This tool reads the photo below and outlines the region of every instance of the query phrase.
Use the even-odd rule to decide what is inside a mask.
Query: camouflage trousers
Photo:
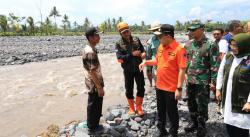
[[[188,83],[187,88],[188,102],[188,106],[191,118],[192,121],[197,122],[197,119],[202,119],[202,121],[207,121],[208,119],[208,110],[209,96],[210,90],[209,85],[201,85]]]

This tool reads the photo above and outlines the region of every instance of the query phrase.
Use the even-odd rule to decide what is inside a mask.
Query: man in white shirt
[[[224,56],[228,51],[228,46],[229,46],[227,41],[224,39],[222,39],[224,31],[223,29],[219,28],[215,28],[213,31],[213,37],[214,35],[215,42],[219,47],[219,58],[221,61]]]

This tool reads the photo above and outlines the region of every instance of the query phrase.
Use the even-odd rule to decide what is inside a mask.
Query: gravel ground
[[[83,49],[87,42],[85,36],[57,36],[27,37],[29,36],[21,37],[0,37],[0,66],[7,65],[13,65],[22,64],[30,62],[46,61],[50,59],[61,58],[67,57],[78,56],[81,54],[81,50]],[[111,53],[115,51],[115,42],[121,37],[118,35],[102,35],[100,43],[97,48],[100,53]],[[139,37],[144,46],[146,42],[150,37],[150,35],[141,35],[137,37]],[[177,40],[180,42],[184,42],[186,36],[177,36]]]
[[[93,136],[100,137],[155,137],[157,130],[156,126],[157,124],[157,110],[156,105],[155,90],[153,90],[146,94],[144,98],[143,107],[146,113],[143,117],[135,116],[129,117],[127,113],[128,107],[120,105],[111,107],[108,109],[108,113],[104,115],[101,119],[103,125],[104,125],[105,129],[102,133],[97,133]],[[214,101],[209,104],[209,118],[207,122],[207,133],[206,137],[228,137],[225,129],[225,125],[223,123],[223,117],[217,112],[218,106]],[[87,130],[86,121],[81,121],[83,122],[79,122],[72,124],[68,125],[57,130],[59,135],[62,137],[68,137],[66,136],[77,137],[87,136]],[[179,131],[179,137],[196,137],[196,132],[192,133],[185,133],[184,128],[188,123],[190,121],[189,114],[187,106],[187,103],[183,101],[179,101],[178,106],[180,122],[179,121],[180,126]],[[169,125],[165,126],[168,130]]]

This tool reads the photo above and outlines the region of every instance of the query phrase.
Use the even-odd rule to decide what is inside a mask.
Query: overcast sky
[[[41,8],[44,20],[46,16],[48,16],[53,6],[56,6],[58,10],[61,15],[67,14],[71,22],[77,21],[79,25],[82,24],[85,17],[88,17],[91,22],[95,25],[99,24],[103,21],[110,17],[110,18],[122,16],[124,20],[130,24],[139,23],[143,20],[148,24],[152,23],[153,21],[158,20],[164,23],[175,24],[176,20],[178,20],[182,22],[193,19],[200,19],[203,21],[210,19],[214,21],[221,21],[226,22],[233,19],[246,20],[250,20],[250,0],[182,0],[0,0],[1,2],[0,10],[0,14],[8,15],[9,13],[13,13],[18,16],[32,16],[36,22],[40,20],[39,8]],[[61,23],[62,18],[58,18],[56,22]]]

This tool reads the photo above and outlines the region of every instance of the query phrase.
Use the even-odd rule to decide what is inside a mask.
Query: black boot
[[[170,127],[169,132],[170,136],[168,137],[178,137],[178,128],[173,128],[175,127],[171,128]]]
[[[154,136],[159,137],[167,137],[169,134],[166,129],[165,126],[165,124],[160,122],[158,122],[157,127],[158,130],[157,131],[156,135]]]
[[[159,137],[167,137],[169,134],[165,128],[160,128],[162,129],[156,128],[158,129],[154,136]]]
[[[205,118],[203,117],[198,117],[198,126],[197,133],[197,137],[205,137],[207,132],[206,127]]]
[[[184,128],[185,132],[195,132],[193,131],[197,130],[198,126],[197,117],[195,116],[191,116],[191,122],[187,125],[188,126]]]
[[[154,135],[157,137],[167,137],[169,134],[166,129],[164,130],[160,130],[158,129],[156,134]]]

